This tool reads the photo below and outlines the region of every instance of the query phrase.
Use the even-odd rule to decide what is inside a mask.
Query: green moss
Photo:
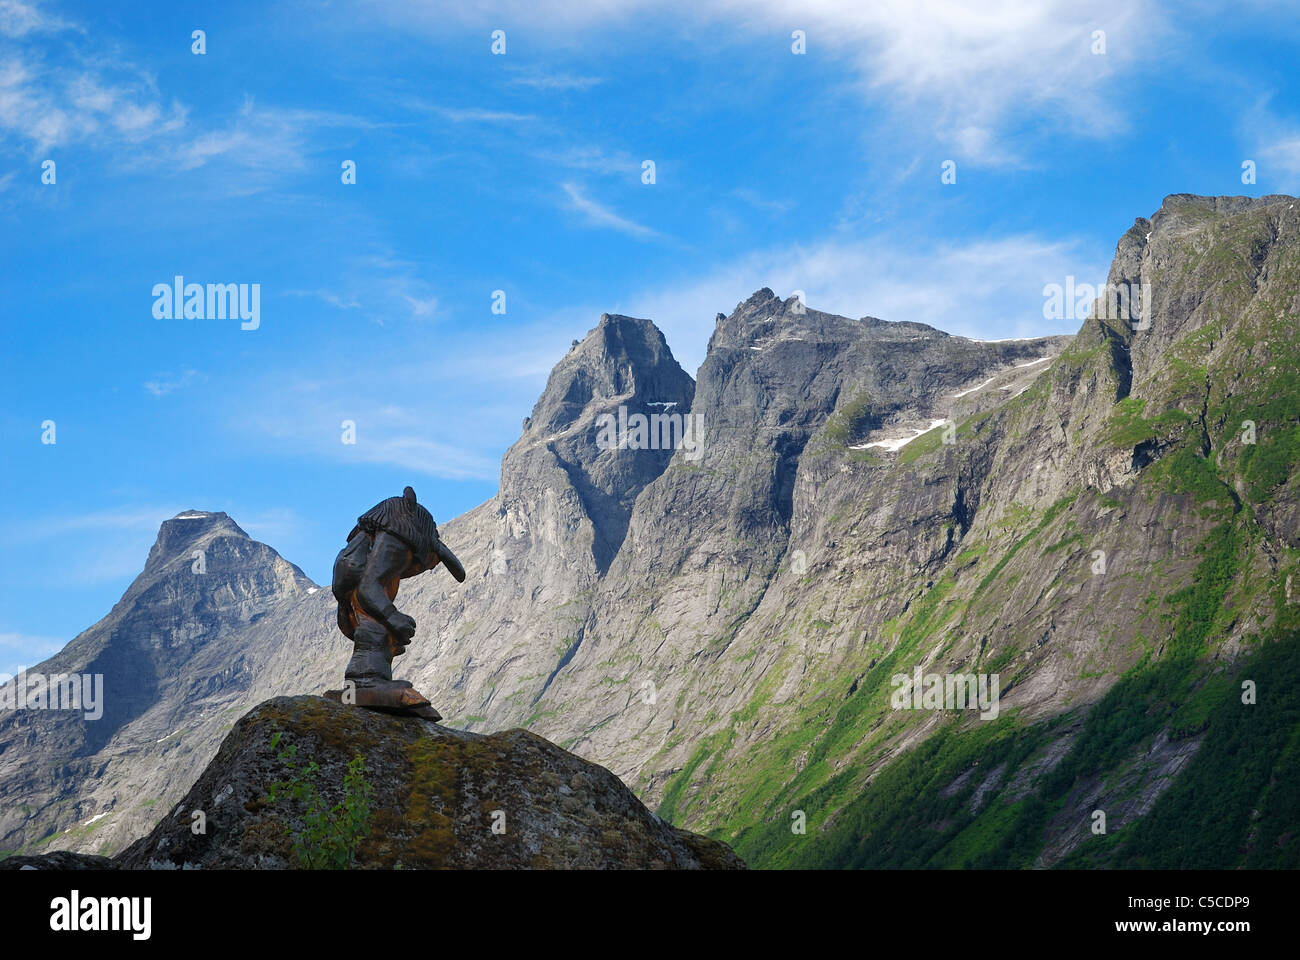
[[[415,826],[415,832],[405,843],[406,859],[433,867],[447,866],[454,841],[454,830],[451,815],[456,808],[458,796],[457,757],[450,755],[457,752],[453,742],[425,737],[409,743],[406,753],[411,766],[410,789],[405,800],[407,824]]]
[[[1189,447],[1183,447],[1157,462],[1151,469],[1152,480],[1164,483],[1173,492],[1190,494],[1199,504],[1211,503],[1230,512],[1235,509],[1236,497],[1233,491],[1218,475],[1212,463]]]

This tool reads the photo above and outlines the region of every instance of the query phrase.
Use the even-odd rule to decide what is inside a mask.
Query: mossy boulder
[[[330,809],[343,800],[346,768],[356,755],[362,757],[372,793],[367,834],[354,844],[355,866],[364,869],[744,869],[744,863],[724,844],[677,828],[656,816],[612,773],[522,729],[484,735],[462,732],[413,717],[400,717],[336,703],[317,696],[272,698],[250,711],[235,726],[195,785],[150,834],[129,847],[118,860],[127,869],[285,869],[299,865],[291,839],[303,830],[306,802],[290,799],[270,800],[273,783],[290,779],[312,762],[319,766],[311,779],[324,805]],[[283,758],[288,744],[298,748],[294,760]],[[195,833],[196,811],[200,812],[204,831]]]

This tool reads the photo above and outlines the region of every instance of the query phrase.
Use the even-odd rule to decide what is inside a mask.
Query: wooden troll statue
[[[353,642],[354,652],[345,670],[345,688],[325,695],[349,704],[438,721],[442,717],[410,681],[392,679],[392,660],[404,653],[416,630],[415,620],[395,608],[394,601],[401,581],[443,564],[458,582],[464,582],[466,575],[462,564],[442,542],[432,515],[417,501],[414,489],[407,485],[402,496],[385,499],[360,517],[334,564],[332,590],[338,605],[338,627]]]

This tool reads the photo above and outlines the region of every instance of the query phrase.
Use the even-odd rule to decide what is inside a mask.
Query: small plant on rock
[[[355,865],[357,848],[361,840],[368,835],[373,787],[366,779],[366,764],[359,752],[349,761],[343,782],[344,794],[341,802],[329,808],[317,788],[320,765],[311,760],[305,767],[299,765],[296,745],[285,745],[276,756],[288,767],[288,778],[271,783],[268,801],[273,804],[286,800],[300,802],[304,808],[300,829],[285,827],[292,840],[293,852],[298,866],[307,869],[345,869]],[[272,749],[280,748],[282,733],[277,731],[270,740]]]

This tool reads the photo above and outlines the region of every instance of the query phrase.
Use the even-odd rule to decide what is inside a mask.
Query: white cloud
[[[22,522],[8,527],[12,535],[22,538],[42,539],[75,533],[80,534],[99,532],[148,531],[155,532],[164,520],[176,514],[182,508],[172,505],[136,507],[131,506],[47,517],[34,521]]]
[[[580,187],[573,183],[566,183],[561,186],[568,198],[570,208],[582,214],[591,225],[615,230],[642,239],[654,239],[662,236],[657,231],[623,217],[612,210],[587,197]]]
[[[29,669],[61,650],[68,643],[65,639],[41,635],[36,635],[13,632],[0,632],[0,684],[6,683],[24,669]]]
[[[0,42],[0,134],[37,153],[80,143],[114,151],[115,165],[123,169],[164,169],[186,172],[205,167],[219,168],[224,192],[237,195],[261,191],[278,177],[305,169],[320,131],[333,128],[368,130],[378,125],[362,118],[329,111],[261,107],[249,96],[233,114],[199,126],[190,122],[186,106],[162,96],[149,72],[93,33],[55,20],[26,5],[0,2],[0,38],[21,37],[19,44]],[[142,149],[127,151],[122,147],[139,145]]]
[[[81,141],[100,143],[120,141],[136,142],[179,130],[185,123],[185,110],[177,103],[165,107],[146,80],[126,66],[119,69],[116,81],[94,69],[83,67],[51,69],[36,61],[10,54],[0,61],[0,129],[40,151]]]
[[[254,539],[276,547],[278,552],[280,545],[290,542],[301,533],[304,526],[301,516],[291,508],[271,508],[252,514],[235,516],[236,522]]]
[[[144,389],[155,396],[162,397],[189,386],[203,379],[202,374],[195,370],[187,368],[178,374],[163,374],[150,381],[146,381],[143,385]]]
[[[367,129],[373,126],[369,121],[350,115],[332,112],[259,106],[252,97],[246,97],[238,113],[222,128],[210,130],[174,145],[164,162],[182,171],[192,170],[221,160],[239,179],[231,182],[231,186],[250,192],[260,189],[279,174],[305,169],[312,149],[311,134],[329,128]]]
[[[1243,124],[1243,139],[1254,144],[1254,156],[1242,159],[1254,159],[1257,164],[1257,182],[1269,189],[1293,193],[1300,191],[1300,125],[1280,117],[1271,111],[1266,100],[1249,113]]]
[[[39,4],[15,0],[0,0],[0,130],[27,147],[42,151],[80,142],[97,144],[136,143],[182,129],[187,114],[181,104],[164,102],[149,72],[123,58],[117,50],[109,50],[83,28],[46,12]]]
[[[8,37],[19,38],[31,33],[54,32],[71,29],[71,25],[56,16],[52,16],[39,9],[37,4],[20,2],[16,0],[0,0],[0,35]]]
[[[553,366],[564,356],[571,341],[596,324],[600,310],[567,308],[548,314],[531,325],[510,325],[505,337],[493,319],[438,329],[436,338],[419,327],[376,334],[371,348],[350,356],[348,366],[328,378],[277,371],[232,392],[241,400],[228,414],[227,428],[244,448],[261,445],[278,456],[297,456],[343,464],[384,464],[424,475],[457,480],[495,481],[499,476],[501,454],[519,435],[521,419],[530,412]],[[336,370],[334,352],[319,355],[304,351],[299,370]],[[355,444],[342,443],[342,421],[355,422]]]
[[[366,319],[384,327],[397,318],[408,318],[423,322],[437,317],[439,301],[431,285],[422,275],[423,268],[413,261],[396,257],[391,250],[384,249],[377,253],[358,254],[349,258],[334,281],[334,289],[311,289],[295,288],[284,291],[286,296],[318,300],[341,311],[359,310]]]
[[[127,505],[78,513],[59,513],[36,517],[28,515],[0,527],[9,541],[50,543],[57,546],[65,556],[76,560],[72,565],[60,571],[63,587],[91,585],[128,579],[138,574],[161,523],[190,505],[170,505],[157,506]]]
[[[1300,129],[1262,146],[1259,151],[1264,167],[1263,175],[1268,181],[1279,184],[1278,189],[1293,193],[1300,189]]]
[[[562,131],[558,138],[567,144],[563,149],[538,149],[533,151],[535,156],[547,163],[604,176],[621,177],[635,175],[639,181],[641,161],[634,158],[625,151],[610,152],[604,145],[568,146],[572,139],[570,132]]]
[[[480,108],[464,108],[434,107],[434,112],[453,122],[473,122],[496,123],[509,125],[533,120],[533,116],[506,111],[499,111]]]
[[[438,302],[437,297],[418,298],[410,295],[404,295],[404,299],[408,304],[410,308],[412,316],[419,318],[426,318],[435,315]]]
[[[960,157],[994,163],[1018,163],[1000,133],[1028,113],[1042,125],[1090,138],[1111,135],[1128,124],[1120,102],[1109,94],[1117,76],[1158,56],[1169,29],[1160,0],[1041,0],[1032,4],[1017,0],[874,0],[865,4],[838,0],[628,0],[580,5],[567,0],[540,0],[527,4],[506,0],[476,4],[471,14],[459,4],[421,0],[387,0],[378,7],[393,26],[445,33],[449,19],[478,27],[485,18],[530,30],[534,42],[543,35],[553,47],[574,47],[590,40],[591,33],[620,27],[645,32],[670,24],[693,24],[693,30],[677,30],[673,37],[693,36],[715,48],[720,39],[735,36],[771,45],[773,57],[793,58],[790,35],[795,28],[806,31],[808,59],[830,58],[849,67],[853,81],[869,101],[891,109],[906,126],[921,126]],[[1092,35],[1098,29],[1106,32],[1106,53],[1092,53]]]
[[[235,427],[243,432],[250,427],[280,454],[316,457],[338,462],[392,465],[426,475],[452,479],[494,479],[499,471],[499,460],[483,447],[484,418],[458,415],[454,397],[464,382],[451,378],[441,382],[423,365],[396,366],[390,363],[382,367],[355,367],[344,379],[328,383],[278,382],[266,388],[271,401],[240,412]],[[429,384],[425,390],[413,392],[402,406],[380,399],[385,391],[374,391],[375,383]],[[343,443],[342,424],[349,420],[355,425],[354,443]]]
[[[351,298],[347,298],[328,290],[312,290],[293,289],[284,291],[286,296],[310,298],[315,299],[341,310],[357,309],[361,307],[360,302]]]
[[[771,213],[784,213],[793,207],[793,201],[779,200],[769,198],[750,188],[739,187],[731,191],[733,196],[755,209]]]
[[[549,92],[576,90],[585,90],[604,82],[600,77],[534,71],[516,76],[510,82],[514,85],[526,86],[539,90]]]

